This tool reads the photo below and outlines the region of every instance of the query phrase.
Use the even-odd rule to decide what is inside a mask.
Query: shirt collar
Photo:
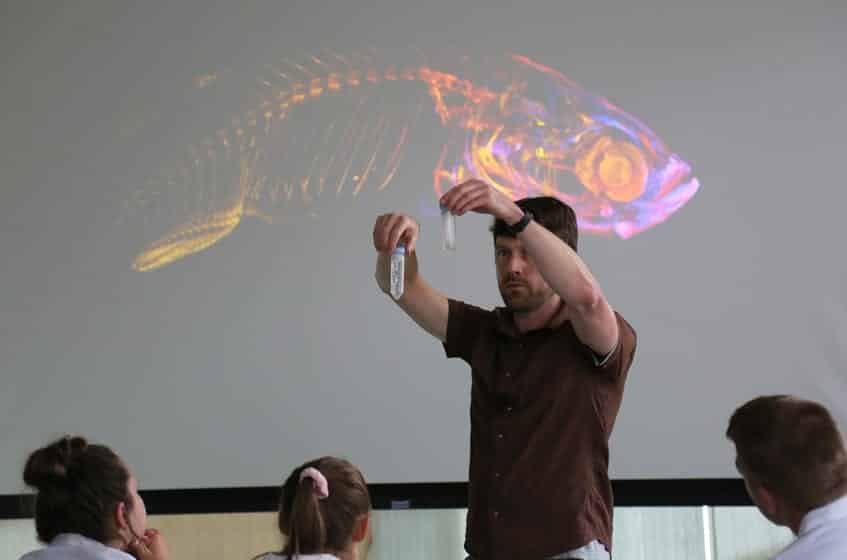
[[[847,517],[847,495],[846,495],[826,505],[810,511],[803,517],[800,528],[799,534],[804,534],[824,525],[834,522]]]
[[[501,334],[515,338],[521,336],[521,334],[518,330],[514,320],[513,314],[511,310],[505,307],[497,307],[495,310],[497,331]]]
[[[524,336],[542,332],[549,332],[554,330],[554,328],[547,326],[525,332],[521,332],[518,328],[514,320],[514,315],[511,309],[507,307],[496,307],[494,310],[496,321],[495,321],[497,332],[511,338],[520,338]],[[567,325],[567,322],[562,324]]]
[[[69,533],[64,533],[58,535],[52,539],[49,546],[69,546],[87,549],[105,559],[112,560],[135,560],[134,557],[125,552],[79,534]]]

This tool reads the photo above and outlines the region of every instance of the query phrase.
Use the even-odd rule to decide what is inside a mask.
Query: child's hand
[[[159,532],[154,529],[149,529],[145,531],[143,538],[135,539],[129,544],[130,553],[139,560],[169,560],[170,558],[168,549],[165,541]]]

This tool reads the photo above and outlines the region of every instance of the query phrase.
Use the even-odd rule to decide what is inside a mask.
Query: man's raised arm
[[[532,221],[516,236],[548,285],[566,304],[568,316],[580,341],[599,355],[606,355],[615,349],[619,336],[617,318],[587,266],[574,250],[555,234],[536,222]],[[471,211],[490,215],[511,226],[520,222],[525,212],[507,196],[484,182],[473,179],[451,188],[441,199],[441,204],[458,216]]]

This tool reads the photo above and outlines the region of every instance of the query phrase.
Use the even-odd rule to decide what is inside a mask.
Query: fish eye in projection
[[[258,99],[253,107],[230,119],[228,124],[189,148],[186,155],[151,185],[159,204],[179,216],[172,226],[136,256],[132,267],[142,272],[159,268],[207,248],[233,232],[244,217],[253,216],[272,223],[296,212],[312,212],[328,197],[355,197],[366,190],[377,192],[389,187],[403,159],[416,157],[408,136],[424,115],[436,116],[443,138],[426,138],[442,145],[432,171],[432,197],[440,196],[447,188],[467,178],[478,177],[512,198],[546,195],[559,198],[574,208],[582,231],[627,239],[660,223],[688,202],[700,186],[687,163],[671,151],[648,127],[602,97],[591,94],[559,72],[520,55],[476,59],[464,57],[441,68],[429,63],[389,64],[371,55],[344,56],[331,53],[311,58],[308,64],[281,63],[259,81]],[[210,74],[194,80],[197,88],[213,87],[216,75]]]

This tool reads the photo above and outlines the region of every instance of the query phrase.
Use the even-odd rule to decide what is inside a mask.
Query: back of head
[[[735,443],[739,467],[748,479],[774,493],[799,512],[806,512],[826,504],[847,493],[847,456],[841,435],[834,420],[824,406],[814,402],[783,395],[757,397],[739,407],[730,418],[726,436]]]
[[[351,544],[356,522],[371,511],[371,504],[366,482],[358,469],[346,460],[333,457],[324,457],[306,463],[295,469],[283,483],[278,522],[279,529],[288,539],[282,551],[284,555],[342,552]],[[327,497],[322,497],[316,479],[301,475],[309,468],[314,469],[327,480]]]
[[[554,197],[545,196],[541,197],[527,198],[516,201],[517,205],[524,210],[532,213],[536,222],[543,226],[565,242],[575,251],[577,251],[578,241],[578,231],[576,215],[572,208]],[[511,237],[512,235],[503,221],[496,219],[490,229],[495,239],[499,236]]]
[[[82,437],[66,436],[34,452],[27,459],[23,475],[24,482],[37,490],[35,505],[35,522],[38,538],[44,542],[49,542],[57,535],[63,533],[76,533],[104,543],[114,537],[113,513],[120,502],[129,502],[128,491],[129,473],[120,458],[108,447],[101,445],[91,445]]]

